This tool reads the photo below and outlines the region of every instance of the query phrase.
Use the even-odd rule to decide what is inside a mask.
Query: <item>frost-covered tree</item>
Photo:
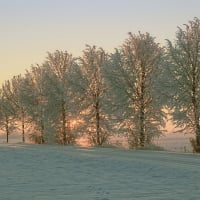
[[[92,143],[96,145],[102,145],[108,140],[109,132],[109,121],[108,112],[105,110],[108,109],[107,105],[108,99],[106,96],[107,87],[106,82],[104,76],[104,71],[106,66],[106,62],[108,58],[104,50],[100,48],[99,49],[95,46],[91,46],[87,45],[85,50],[83,51],[83,55],[80,59],[80,66],[82,70],[83,75],[82,80],[82,86],[85,97],[85,100],[82,106],[82,112],[81,112],[83,116],[84,124],[82,131],[87,133]]]
[[[173,110],[173,118],[177,125],[177,126],[182,127],[183,131],[195,134],[195,142],[194,146],[196,150],[200,151],[200,20],[197,18],[193,18],[195,19],[187,24],[186,23],[184,28],[178,27],[178,30],[176,34],[176,38],[174,44],[168,40],[168,53],[171,63],[170,67],[172,80],[174,91],[171,102],[171,106]]]
[[[22,102],[25,107],[26,112],[30,118],[31,119],[32,127],[34,127],[34,130],[32,134],[30,134],[31,139],[37,143],[41,144],[47,142],[46,131],[46,124],[47,120],[46,111],[46,99],[44,85],[44,79],[43,77],[45,72],[44,69],[39,66],[32,66],[30,70],[26,73],[22,84],[21,85],[21,89],[20,93]]]
[[[71,122],[73,118],[76,111],[72,109],[75,107],[75,99],[77,94],[73,92],[72,86],[73,74],[73,69],[76,64],[75,61],[77,60],[73,56],[66,51],[64,52],[58,50],[53,53],[48,53],[46,61],[44,65],[47,71],[47,75],[46,79],[47,83],[45,87],[48,88],[46,92],[47,93],[48,105],[51,106],[52,113],[55,115],[51,115],[51,122],[52,120],[51,126],[56,130],[57,134],[57,142],[64,144],[71,144],[75,142],[75,136],[72,130]]]
[[[9,85],[9,81],[5,81],[5,82],[2,86],[2,88],[0,92],[0,127],[4,132],[5,130],[6,136],[6,141],[8,144],[9,140],[9,136],[12,132],[12,131],[16,129],[15,118],[15,110],[13,106],[6,93],[7,88]]]
[[[22,137],[22,142],[25,142],[25,129],[28,127],[26,126],[28,123],[28,117],[26,114],[25,106],[23,104],[22,99],[23,97],[19,94],[21,94],[21,90],[23,90],[23,84],[22,86],[23,81],[23,77],[20,75],[18,76],[14,76],[11,80],[6,82],[6,83],[7,84],[3,86],[4,91],[4,95],[10,103],[12,106],[15,112],[15,116],[16,120],[17,123],[21,123],[18,126],[19,129],[21,129]],[[5,87],[6,86],[6,89]],[[20,128],[19,127],[20,125]]]
[[[131,147],[142,147],[151,142],[154,136],[161,134],[160,127],[164,122],[164,114],[162,111],[162,105],[160,104],[159,95],[156,91],[158,86],[156,82],[156,76],[159,75],[159,71],[161,67],[162,61],[163,49],[155,41],[153,37],[151,37],[149,33],[144,34],[140,33],[136,36],[129,32],[129,37],[123,44],[121,48],[114,53],[111,57],[112,60],[111,65],[110,79],[112,83],[113,91],[115,91],[116,96],[114,100],[119,108],[118,114],[120,117],[121,123],[119,127],[121,127],[127,131],[129,135],[129,142]]]

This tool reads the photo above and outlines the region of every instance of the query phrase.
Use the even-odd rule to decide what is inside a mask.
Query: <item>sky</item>
[[[139,30],[144,33],[149,32],[152,36],[156,37],[156,41],[164,45],[166,39],[174,40],[177,26],[183,27],[183,24],[187,24],[189,20],[193,20],[196,17],[200,18],[200,0],[0,0],[0,84],[16,75],[23,74],[29,69],[31,65],[36,63],[41,64],[45,59],[48,52],[53,52],[56,50],[61,50],[70,52],[75,56],[81,56],[86,44],[99,46],[109,52],[120,46],[128,36],[128,31],[137,34]]]

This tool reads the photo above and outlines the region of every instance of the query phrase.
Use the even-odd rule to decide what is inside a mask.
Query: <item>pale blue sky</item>
[[[128,32],[138,33],[138,31],[144,32],[148,32],[157,38],[157,42],[164,44],[166,38],[173,40],[177,30],[177,26],[181,26],[196,17],[200,18],[200,0],[0,0],[0,68],[0,82],[11,78],[12,76],[25,73],[25,69],[29,69],[31,64],[40,63],[44,61],[47,51],[53,52],[57,49],[62,50],[66,50],[70,52],[75,56],[79,56],[84,48],[86,44],[101,46],[107,51],[112,52],[114,48],[119,47],[127,37]]]

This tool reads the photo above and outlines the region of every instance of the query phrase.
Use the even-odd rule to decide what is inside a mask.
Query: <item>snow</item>
[[[130,200],[138,199],[145,200],[167,200],[172,199],[179,200],[194,200],[199,199],[200,191],[199,176],[200,178],[200,156],[197,154],[187,154],[153,151],[138,151],[113,148],[87,148],[75,147],[42,145],[0,144],[0,199],[5,200],[53,200],[57,199],[62,200]]]
[[[162,136],[157,139],[155,139],[154,143],[159,146],[164,148],[165,150],[177,152],[192,152],[193,150],[192,145],[191,147],[190,139],[195,137],[194,136],[194,135],[189,134],[177,133],[169,133]]]

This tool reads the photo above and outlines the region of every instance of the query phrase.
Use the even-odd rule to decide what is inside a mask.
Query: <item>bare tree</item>
[[[195,134],[195,140],[193,143],[195,150],[200,152],[200,21],[198,18],[194,18],[194,20],[186,24],[184,29],[179,27],[176,35],[176,39],[174,44],[168,40],[168,54],[170,58],[171,64],[171,73],[173,82],[174,92],[172,99],[173,99],[171,106],[174,110],[173,117],[178,126],[182,127],[182,131],[186,131]]]

